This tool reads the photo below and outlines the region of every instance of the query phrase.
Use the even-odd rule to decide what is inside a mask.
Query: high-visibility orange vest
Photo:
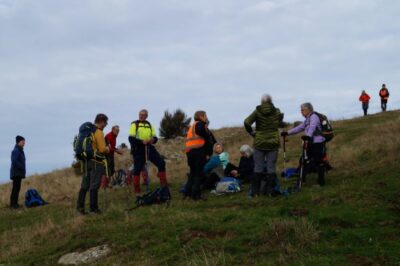
[[[187,134],[186,145],[186,153],[190,152],[193,149],[200,148],[204,146],[205,145],[205,141],[204,138],[201,137],[196,134],[195,129],[198,122],[195,122],[189,129]]]

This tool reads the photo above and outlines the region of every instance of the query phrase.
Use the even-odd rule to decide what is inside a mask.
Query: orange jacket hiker
[[[379,96],[384,100],[388,100],[389,96],[389,93],[387,89],[386,88],[382,88],[379,93]]]
[[[359,102],[360,101],[363,103],[369,103],[370,99],[370,97],[367,93],[363,93],[359,98]]]

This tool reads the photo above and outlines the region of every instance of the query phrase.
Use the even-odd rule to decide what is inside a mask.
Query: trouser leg
[[[265,193],[266,181],[265,162],[266,156],[266,152],[261,150],[255,149],[254,156],[253,154],[254,162],[254,177],[252,183],[252,195],[255,196],[259,195],[261,191],[261,193]]]
[[[278,150],[276,149],[277,150],[268,151],[266,154],[267,167],[266,180],[266,192],[268,195],[272,195],[274,190],[275,178],[277,177],[276,172],[276,166],[278,158]]]
[[[17,206],[18,204],[19,193],[20,191],[22,179],[18,177],[14,177],[13,182],[12,191],[10,197],[10,206],[13,207]]]
[[[326,168],[323,159],[325,152],[325,144],[323,143],[316,143],[311,146],[311,156],[313,161],[313,165],[317,172],[318,176],[318,184],[322,186],[325,184],[325,176]]]
[[[106,174],[105,171],[105,167],[103,163],[97,162],[92,162],[93,166],[90,177],[90,209],[95,212],[99,210],[98,205],[98,191],[100,187],[101,183],[101,180],[102,176]]]
[[[77,209],[82,212],[83,212],[85,207],[85,201],[86,195],[90,187],[90,175],[92,170],[93,164],[90,162],[81,162],[83,166],[83,169],[81,187],[79,193],[78,192]]]
[[[133,183],[135,193],[141,193],[140,182],[140,175],[142,171],[144,168],[146,161],[145,162],[146,159],[144,154],[139,154],[134,157],[134,158]],[[146,175],[148,175],[147,169],[145,169]]]
[[[149,147],[149,152],[148,157],[149,155],[149,159],[158,169],[158,176],[160,180],[160,185],[163,186],[167,186],[167,180],[166,169],[166,165],[164,160],[156,149],[152,146]]]

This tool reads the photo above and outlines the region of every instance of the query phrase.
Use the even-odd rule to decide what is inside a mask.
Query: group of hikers
[[[390,95],[388,90],[386,86],[386,84],[382,84],[382,87],[379,92],[379,96],[381,100],[381,106],[382,112],[385,112],[387,109],[387,103]],[[364,112],[364,116],[366,116],[368,115],[369,103],[371,98],[369,94],[364,90],[363,90],[359,98],[359,100],[362,104],[362,108]]]
[[[327,138],[323,133],[323,124],[327,122],[322,120],[321,115],[315,111],[311,103],[301,104],[301,113],[305,120],[300,124],[288,131],[280,131],[284,126],[283,120],[284,114],[274,105],[270,95],[262,95],[261,103],[244,121],[244,126],[249,135],[254,138],[253,148],[248,145],[242,145],[240,149],[240,162],[237,167],[229,161],[229,154],[225,152],[222,143],[218,142],[209,128],[209,120],[205,111],[197,111],[194,115],[194,121],[187,131],[185,150],[190,171],[187,176],[187,181],[183,190],[184,199],[190,198],[196,201],[203,199],[202,190],[211,188],[224,176],[234,177],[251,183],[250,197],[275,194],[273,188],[278,180],[277,169],[278,152],[281,145],[281,137],[284,144],[288,136],[302,133],[303,149],[300,182],[305,182],[307,174],[316,170],[318,177],[317,182],[319,186],[325,185],[325,174],[328,166],[326,158],[326,144]],[[94,124],[87,122],[80,127],[80,132],[87,132],[81,140],[75,139],[75,152],[82,165],[82,179],[77,202],[77,209],[79,213],[86,214],[85,207],[86,196],[89,192],[91,213],[101,213],[98,204],[98,193],[104,176],[114,176],[115,170],[114,155],[124,153],[117,146],[117,138],[119,134],[119,126],[113,126],[110,132],[105,136],[103,132],[108,123],[108,117],[104,114],[99,114],[95,117]],[[149,161],[157,167],[161,187],[168,188],[165,160],[156,149],[155,145],[158,141],[156,130],[147,119],[149,114],[147,110],[143,109],[139,113],[139,119],[131,123],[129,131],[129,141],[134,164],[131,177],[126,182],[133,185],[133,189],[136,195],[142,194],[140,177],[145,172],[145,182],[148,182],[147,166]],[[24,150],[25,139],[17,135],[15,148],[12,152],[11,177],[13,181],[12,192],[10,198],[10,208],[19,208],[18,197],[21,185],[21,181],[26,175]],[[386,111],[386,105],[389,94],[384,83],[380,94],[382,98],[382,109]],[[303,158],[308,158],[306,163]]]

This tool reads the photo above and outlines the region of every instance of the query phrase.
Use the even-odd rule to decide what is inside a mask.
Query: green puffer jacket
[[[245,120],[244,125],[247,131],[251,134],[254,132],[251,126],[255,121],[256,124],[256,130],[254,142],[254,148],[265,151],[278,149],[280,145],[280,137],[278,128],[282,119],[281,111],[271,103],[264,103],[261,105],[257,106],[256,110]]]

